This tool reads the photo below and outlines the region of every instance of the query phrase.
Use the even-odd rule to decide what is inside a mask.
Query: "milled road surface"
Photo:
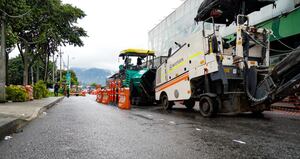
[[[169,112],[162,111],[159,107],[153,107],[135,108],[130,111],[124,111],[112,106],[104,106],[95,102],[93,96],[86,97],[72,97],[64,100],[39,118],[27,125],[22,132],[12,135],[13,139],[0,141],[0,159],[34,159],[55,158],[59,159],[70,158],[74,159],[125,158],[131,159],[135,158],[142,159],[151,158],[155,159],[166,158],[174,159],[195,158],[278,158],[300,158],[300,118],[299,114],[289,115],[289,114],[269,112],[265,113],[263,117],[255,117],[250,114],[246,114],[231,116],[221,116],[211,119],[202,118],[197,111],[188,111],[182,107]]]

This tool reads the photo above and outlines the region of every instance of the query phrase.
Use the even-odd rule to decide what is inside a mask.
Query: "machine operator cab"
[[[150,70],[153,66],[153,61],[155,56],[154,51],[141,49],[127,49],[122,51],[121,52],[119,55],[120,59],[121,57],[124,62],[122,63],[124,64],[119,66],[120,70],[124,69],[135,70],[139,70],[145,68],[149,68]]]
[[[125,87],[129,87],[132,80],[135,78],[139,79],[141,75],[142,75],[149,70],[153,69],[154,65],[153,66],[154,62],[155,55],[154,51],[142,49],[134,49],[130,48],[130,49],[123,50],[119,55],[119,57],[123,59],[123,64],[119,66],[119,79],[123,80],[122,85]]]

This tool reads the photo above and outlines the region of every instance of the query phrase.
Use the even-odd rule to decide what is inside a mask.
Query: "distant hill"
[[[105,85],[106,79],[109,76],[113,74],[113,72],[111,70],[95,68],[88,68],[90,69],[82,68],[72,68],[75,72],[80,83],[81,82],[83,84],[88,84],[95,83],[103,85]]]

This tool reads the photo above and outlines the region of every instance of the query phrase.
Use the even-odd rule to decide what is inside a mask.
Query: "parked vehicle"
[[[264,28],[258,28],[249,25],[249,18],[247,15],[261,8],[275,2],[271,0],[254,0],[250,1],[242,0],[235,1],[215,0],[205,0],[201,5],[195,20],[202,23],[203,33],[191,35],[188,39],[183,39],[181,43],[175,43],[179,48],[175,51],[169,50],[168,57],[166,61],[157,69],[156,74],[155,99],[158,100],[165,109],[171,109],[175,101],[183,101],[184,105],[190,109],[194,107],[196,101],[199,102],[200,113],[205,117],[209,117],[217,113],[227,113],[246,112],[251,111],[257,113],[270,109],[271,104],[282,99],[290,94],[297,92],[300,88],[300,48],[296,49],[287,57],[280,62],[270,71],[269,64],[269,52],[270,50],[268,37],[272,34],[272,31]],[[222,24],[226,25],[236,19],[237,26],[234,41],[226,41],[220,36],[218,24]]]

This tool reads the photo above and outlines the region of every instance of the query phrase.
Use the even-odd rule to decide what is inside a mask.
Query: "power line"
[[[26,12],[26,13],[19,15],[11,15],[7,13],[1,9],[0,10],[0,11],[4,13],[4,16],[7,16],[11,18],[21,18],[25,16],[31,12],[33,10],[31,9]]]
[[[5,10],[0,9],[0,10],[4,15],[5,16],[12,18],[21,18],[27,15],[28,14],[37,6],[38,2],[38,0],[33,6],[33,7],[26,12],[22,14],[18,15],[11,15],[4,11]]]

